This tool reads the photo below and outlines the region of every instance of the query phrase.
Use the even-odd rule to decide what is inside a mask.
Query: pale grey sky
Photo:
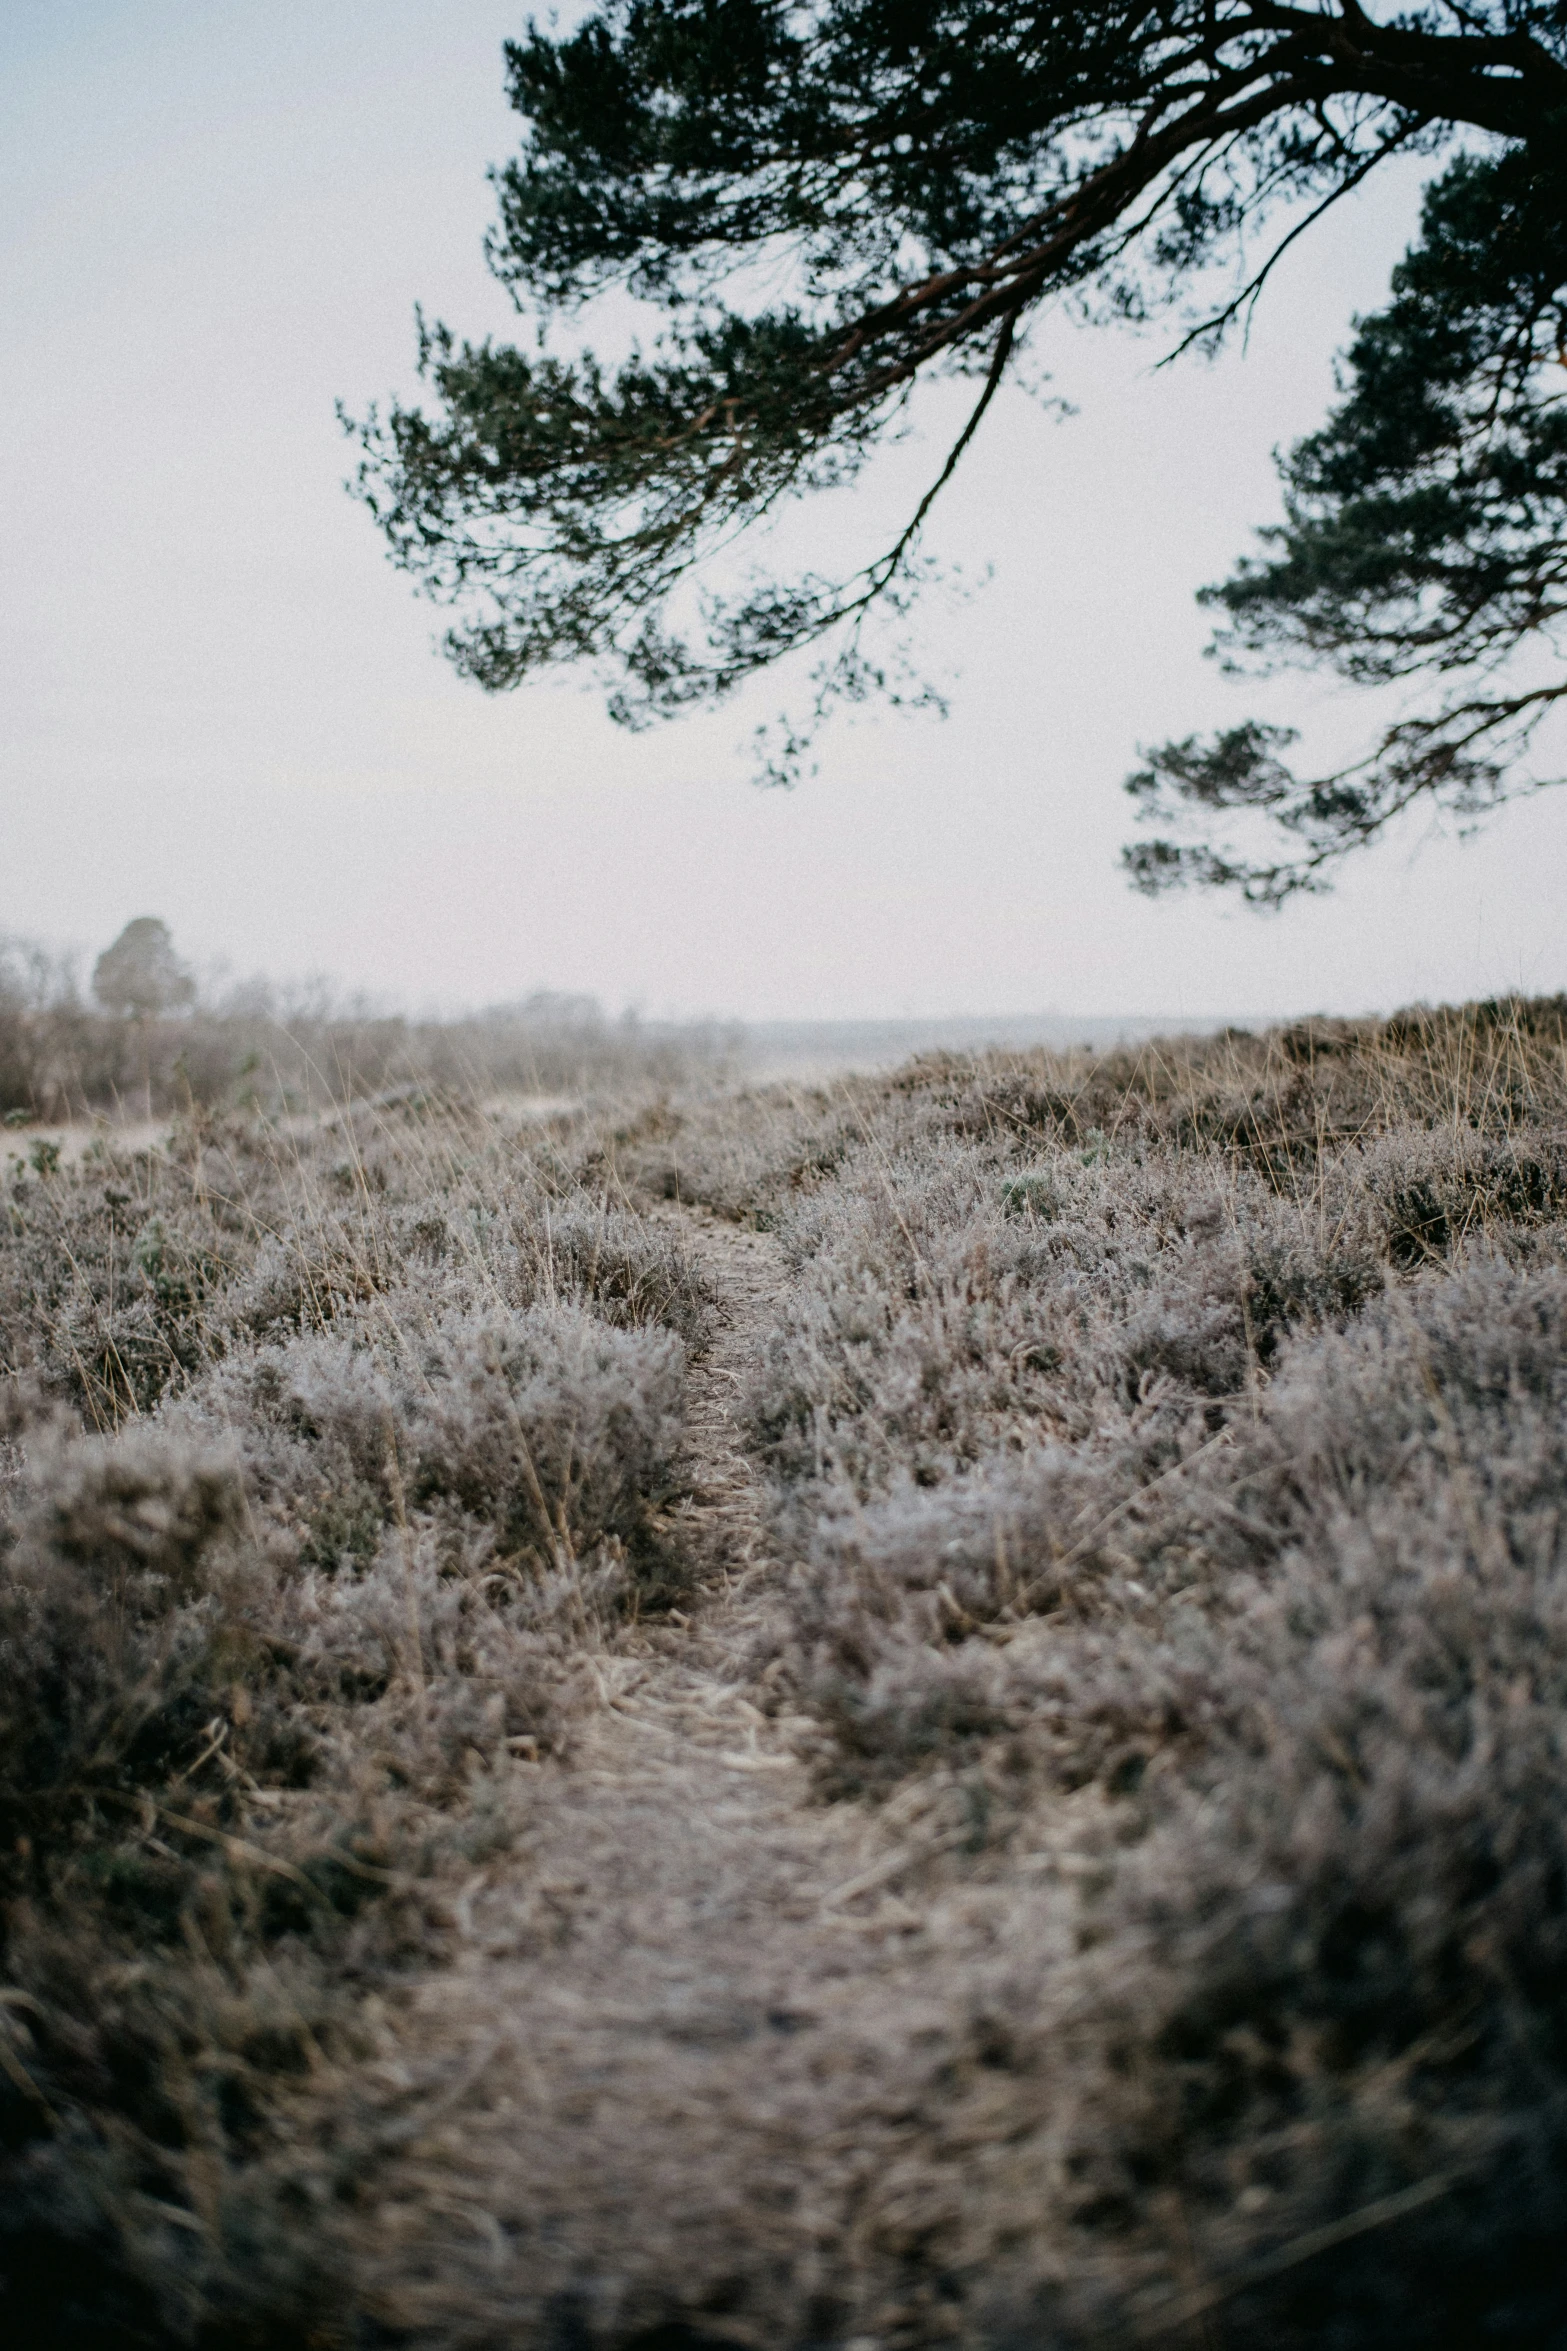
[[[1200,656],[1207,629],[1191,598],[1278,508],[1269,451],[1320,420],[1351,311],[1376,304],[1415,219],[1416,174],[1374,192],[1301,242],[1263,303],[1248,353],[1152,373],[1162,341],[1052,327],[1039,352],[1081,413],[1057,425],[1019,393],[1005,400],[951,488],[932,546],[993,580],[961,607],[929,606],[924,645],[952,679],[950,720],[869,716],[824,738],[820,775],[789,795],[749,784],[745,740],[780,697],[765,680],[729,712],[633,739],[568,680],[487,701],[432,653],[439,616],[415,599],[340,486],[349,462],[332,410],[410,384],[415,299],[463,331],[508,330],[509,308],[482,268],[487,165],[512,147],[498,48],[524,12],[488,0],[6,0],[0,15],[0,278],[6,323],[0,463],[0,928],[95,949],[136,913],[164,915],[187,954],[286,977],[316,970],[411,1003],[471,1004],[554,986],[663,1012],[785,1017],[1347,1009],[1567,983],[1567,792],[1515,807],[1467,847],[1415,825],[1349,869],[1336,895],[1265,920],[1201,898],[1150,905],[1129,894],[1114,865],[1130,811],[1118,787],[1139,742],[1260,709],[1346,742],[1357,718],[1318,682],[1230,685]],[[922,479],[938,445],[932,436],[893,453],[855,519]]]

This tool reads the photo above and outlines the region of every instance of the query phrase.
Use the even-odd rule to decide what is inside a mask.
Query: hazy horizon
[[[196,984],[198,1008],[210,1013],[250,1007],[267,998],[279,1012],[310,1002],[326,1017],[345,1015],[454,1023],[557,1006],[612,1024],[629,1020],[697,1029],[703,1026],[742,1030],[749,1036],[785,1039],[824,1032],[995,1030],[999,1036],[1046,1029],[1102,1042],[1112,1034],[1149,1034],[1177,1019],[1203,1031],[1231,1023],[1264,1025],[1325,1011],[1326,1007],[1198,1006],[1177,1014],[1147,1003],[1069,1008],[1056,1002],[1017,1008],[960,1003],[927,1013],[742,1014],[719,1006],[663,1013],[638,999],[610,1002],[594,989],[557,990],[546,985],[481,1000],[426,995],[418,1000],[404,990],[357,987],[349,976],[319,970],[296,973],[238,970],[222,955],[191,963],[174,937],[174,952]],[[108,941],[48,937],[0,929],[0,966],[9,954],[42,954],[56,977],[90,1002],[92,967]],[[1389,1004],[1364,1007],[1372,1018],[1404,1008]]]

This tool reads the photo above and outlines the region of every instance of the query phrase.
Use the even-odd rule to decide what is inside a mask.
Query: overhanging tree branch
[[[1538,384],[1541,335],[1563,340],[1558,271],[1567,116],[1567,8],[1501,0],[1381,15],[1351,0],[1312,9],[1252,0],[1178,0],[1086,10],[966,0],[887,11],[878,0],[615,0],[560,41],[534,29],[507,49],[509,92],[527,127],[521,154],[500,173],[490,263],[541,331],[615,285],[656,306],[663,335],[616,367],[424,333],[420,363],[433,402],[364,417],[358,485],[400,565],[456,615],[447,650],[486,688],[511,687],[554,661],[587,662],[628,724],[717,699],[782,658],[850,632],[849,669],[864,684],[858,635],[878,606],[903,612],[919,535],[1034,316],[1065,296],[1088,315],[1145,317],[1181,301],[1281,202],[1302,207],[1264,262],[1192,332],[1211,339],[1254,302],[1281,253],[1399,149],[1478,137],[1477,165],[1522,173],[1536,278],[1516,266],[1516,190],[1478,238],[1511,291],[1501,305],[1475,290],[1444,344],[1438,302],[1426,304],[1427,392],[1397,398],[1428,421],[1427,443],[1361,486],[1335,487],[1331,449],[1287,481],[1290,520],[1221,593],[1235,642],[1254,659],[1327,658],[1350,674],[1506,651],[1534,580],[1533,628],[1547,625],[1564,481]],[[907,526],[850,575],[722,585],[718,559],[794,498],[852,484],[920,380],[976,372],[982,392]],[[764,280],[788,292],[758,304],[744,290]]]

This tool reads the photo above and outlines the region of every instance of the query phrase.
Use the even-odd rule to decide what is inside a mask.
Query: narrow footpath
[[[428,2185],[451,2209],[501,2213],[493,2267],[470,2272],[463,2293],[516,2315],[518,2292],[548,2294],[553,2244],[594,2284],[595,2329],[657,2323],[672,2274],[689,2278],[689,2343],[771,2351],[785,2310],[806,2333],[815,2274],[854,2299],[856,2275],[884,2269],[888,2230],[920,2237],[960,2195],[976,2143],[1006,2135],[991,2113],[999,2077],[963,2064],[963,2086],[951,2076],[952,1986],[991,1939],[986,1897],[943,1867],[955,1844],[953,1790],[923,1782],[877,1808],[818,1800],[808,1759],[818,1732],[812,1719],[759,1705],[788,1564],[770,1552],[764,1486],[745,1448],[740,1400],[787,1279],[775,1242],[689,1207],[670,1207],[718,1302],[715,1335],[690,1369],[687,1494],[674,1519],[696,1577],[687,1607],[594,1660],[599,1695],[562,1759],[540,1765],[536,1827],[523,1862],[475,1881],[458,1965],[427,1995],[442,2011],[429,2021],[462,2088]],[[727,2300],[731,2280],[772,2275],[779,2287],[766,2327]],[[494,2174],[499,2145],[505,2170],[523,2149],[514,2240]],[[873,2324],[922,2327],[922,2281],[902,2314],[880,2310]],[[946,2087],[920,2122],[942,2068]],[[467,2202],[452,2170],[473,2174]]]

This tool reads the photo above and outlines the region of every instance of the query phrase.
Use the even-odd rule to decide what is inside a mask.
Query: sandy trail
[[[618,2341],[770,2351],[785,2337],[891,2344],[941,2335],[942,2275],[920,2248],[955,2226],[980,2168],[1004,2202],[1020,2118],[1005,2080],[973,2055],[971,2018],[1024,1951],[1032,1964],[1062,1939],[1064,1911],[1047,1883],[1020,1898],[976,1881],[960,1788],[934,1772],[876,1808],[817,1799],[808,1762],[820,1727],[764,1701],[790,1563],[771,1549],[763,1484],[746,1450],[739,1410],[748,1372],[788,1283],[775,1243],[690,1209],[670,1208],[719,1301],[717,1332],[692,1367],[687,1419],[690,1492],[674,1513],[680,1544],[699,1572],[687,1606],[594,1660],[599,1699],[562,1758],[539,1764],[533,1825],[522,1850],[474,1873],[450,1965],[413,1993],[412,2039],[449,2090],[402,2172],[411,2211],[453,2213],[448,2292],[477,2339],[488,2316],[522,2340]]]
[[[714,1336],[690,1369],[686,1411],[686,1493],[671,1515],[670,1538],[693,1569],[694,1587],[685,1607],[601,1664],[604,1702],[580,1737],[567,1778],[582,1787],[587,1820],[573,1820],[568,1834],[579,1850],[608,1833],[618,1848],[617,1795],[637,1815],[651,1802],[666,1822],[666,1832],[650,1841],[631,1833],[639,1849],[627,1879],[617,1862],[605,1894],[616,1909],[633,1881],[662,1921],[657,1940],[684,1941],[696,1918],[681,1919],[682,1907],[752,1909],[742,1885],[779,1901],[778,1869],[833,1883],[827,1849],[842,1844],[842,1826],[828,1832],[823,1809],[812,1805],[800,1745],[815,1735],[808,1719],[763,1710],[756,1685],[778,1637],[774,1622],[778,1580],[787,1570],[769,1545],[763,1483],[745,1445],[741,1416],[746,1383],[787,1276],[771,1236],[730,1226],[698,1207],[672,1206],[659,1219],[677,1225],[717,1301]],[[801,1883],[786,1907],[816,1909],[819,1898]],[[685,1823],[681,1836],[666,1834],[670,1817]],[[578,1809],[563,1786],[562,1813]]]
[[[692,1491],[682,1513],[682,1540],[707,1589],[708,1604],[733,1595],[737,1584],[750,1588],[777,1563],[768,1558],[762,1484],[746,1449],[740,1417],[748,1378],[758,1358],[778,1299],[787,1287],[787,1273],[773,1236],[727,1223],[703,1208],[681,1205],[669,1209],[662,1220],[676,1225],[716,1299],[717,1328],[708,1347],[691,1366],[686,1407],[686,1440]]]

